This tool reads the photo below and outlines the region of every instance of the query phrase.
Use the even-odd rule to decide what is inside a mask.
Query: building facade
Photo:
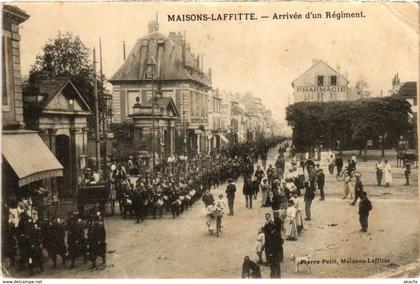
[[[37,82],[37,89],[32,93],[24,96],[24,118],[28,129],[38,131],[46,144],[64,167],[64,176],[57,179],[57,192],[60,197],[67,197],[76,195],[77,185],[82,178],[84,170],[87,166],[88,128],[87,118],[92,114],[91,109],[78,90],[69,78],[55,78],[47,77],[41,81]]]
[[[355,100],[359,97],[349,89],[349,82],[345,77],[322,60],[315,60],[312,66],[303,73],[292,82],[294,103],[303,102],[318,102],[341,101]]]
[[[10,196],[21,196],[29,193],[28,189],[39,187],[41,184],[52,192],[54,184],[55,178],[63,176],[63,167],[44,142],[36,131],[25,130],[22,93],[22,86],[20,60],[20,41],[19,26],[30,17],[25,12],[16,7],[9,5],[3,5],[2,64],[2,141],[2,196],[5,203]]]
[[[156,97],[173,98],[179,117],[175,126],[175,152],[179,154],[186,153],[190,155],[197,153],[204,153],[207,148],[208,139],[206,133],[208,126],[209,92],[211,88],[211,70],[204,72],[200,63],[200,57],[194,55],[186,45],[184,36],[179,33],[170,33],[168,37],[159,33],[159,24],[156,20],[149,23],[148,34],[138,40],[123,64],[115,74],[109,80],[113,87],[113,123],[129,120],[138,96],[142,105],[152,106],[152,98]]]

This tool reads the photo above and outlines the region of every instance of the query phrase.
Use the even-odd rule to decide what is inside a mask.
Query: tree
[[[368,89],[369,87],[367,82],[363,80],[359,80],[355,83],[355,87],[354,88],[359,98],[369,98],[370,96],[370,92]]]
[[[92,62],[89,57],[90,51],[83,43],[78,36],[74,36],[71,32],[59,32],[56,36],[48,41],[42,50],[42,53],[36,57],[35,63],[31,68],[29,75],[29,79],[25,82],[23,91],[24,95],[29,92],[33,93],[37,93],[37,84],[42,78],[46,74],[52,77],[69,77],[92,109],[94,105],[93,90],[94,75]]]
[[[397,145],[400,135],[406,135],[409,131],[411,126],[409,116],[411,112],[410,104],[406,102],[403,98],[395,97],[386,97],[382,98],[376,98],[362,99],[354,101],[319,103],[321,102],[301,102],[287,107],[286,119],[288,123],[293,129],[293,142],[298,151],[311,151],[312,147],[322,144],[333,149],[336,140],[341,141],[342,149],[353,149],[356,147],[361,152],[365,148],[365,158],[367,154],[367,140],[377,140],[381,137],[385,136],[390,145]]]

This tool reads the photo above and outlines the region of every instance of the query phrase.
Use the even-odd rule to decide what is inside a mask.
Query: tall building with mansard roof
[[[159,32],[159,24],[157,20],[149,22],[148,34],[137,41],[123,64],[109,81],[113,86],[113,122],[122,122],[128,120],[133,113],[133,107],[136,103],[137,96],[141,105],[152,105],[152,87],[156,96],[172,98],[179,114],[175,127],[171,130],[175,135],[175,153],[182,153],[186,151],[190,154],[197,152],[205,152],[207,147],[206,131],[208,127],[208,98],[211,87],[211,69],[204,73],[199,56],[193,55],[186,43],[184,36],[180,33],[171,32],[167,37]]]

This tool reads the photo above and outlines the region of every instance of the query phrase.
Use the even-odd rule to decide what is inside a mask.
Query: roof
[[[157,61],[160,71],[160,80],[192,80],[208,87],[212,86],[210,77],[201,70],[198,65],[198,60],[191,53],[188,49],[185,49],[185,64],[183,64],[183,45],[182,41],[173,37],[168,37],[158,32],[153,32],[137,40],[137,41],[124,63],[110,79],[111,83],[119,81],[140,81],[145,80],[145,73],[148,61],[153,56]],[[164,42],[162,47],[157,46],[159,42]]]
[[[161,97],[163,98],[159,98],[156,102],[157,106],[158,106],[165,109],[169,107],[170,107],[174,110],[175,114],[175,115],[179,117],[179,114],[175,104],[173,101],[174,100],[170,97]]]
[[[417,83],[413,81],[414,82],[408,82],[402,83],[402,84],[397,94],[397,96],[410,97],[416,97],[417,95]]]
[[[302,77],[316,66],[321,64],[330,69],[334,72],[336,73],[343,79],[347,82],[350,82],[336,70],[329,65],[323,61],[321,60],[317,60],[317,62],[315,63],[308,69],[295,79],[292,81],[292,85],[294,85],[295,81],[296,81]]]
[[[20,187],[38,180],[54,177],[63,176],[63,167],[37,133],[32,131],[3,131],[2,140],[2,154],[6,160],[10,165],[16,174],[19,180],[18,182]]]
[[[30,17],[26,12],[19,8],[15,6],[5,4],[4,6],[3,4],[3,13],[5,13],[14,18],[20,23],[21,23],[25,21]]]
[[[87,111],[91,111],[89,106],[80,93],[77,88],[68,77],[62,77],[60,78],[49,78],[39,83],[39,94],[46,96],[40,101],[36,103],[32,103],[32,107],[33,106],[42,110],[62,91],[69,86],[74,90],[76,97],[73,99],[76,99],[83,109]],[[31,95],[37,95],[36,93]]]

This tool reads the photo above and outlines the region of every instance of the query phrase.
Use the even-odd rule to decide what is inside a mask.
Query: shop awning
[[[63,167],[38,134],[38,133],[31,131],[4,131],[2,137],[2,155],[10,165],[16,174],[19,180],[18,183],[20,187],[39,180],[55,177],[63,176]]]
[[[220,138],[223,142],[228,143],[229,142],[227,138],[222,134],[218,134]]]

